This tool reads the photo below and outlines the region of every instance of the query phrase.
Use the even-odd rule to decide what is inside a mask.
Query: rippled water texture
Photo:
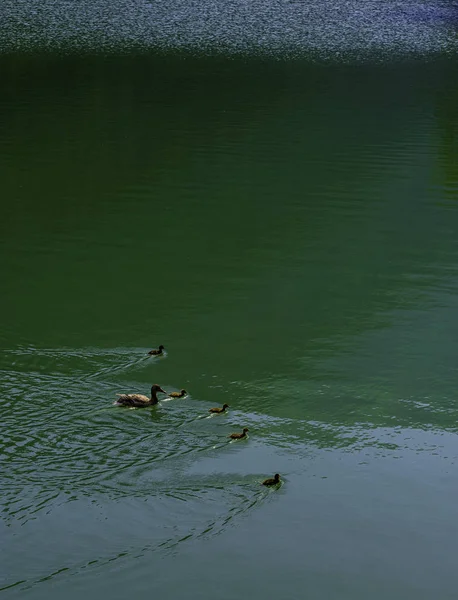
[[[334,600],[444,600],[456,597],[457,481],[458,179],[456,153],[458,106],[454,61],[319,66],[308,62],[144,55],[115,56],[2,55],[0,99],[0,270],[2,277],[0,344],[0,587],[4,598],[88,599],[162,596],[170,599],[299,598]],[[118,392],[148,393],[153,382],[168,390],[188,389],[189,396],[140,411],[112,406]],[[280,489],[264,489],[259,482],[279,471],[283,479]],[[79,2],[79,18],[92,21],[94,8]],[[163,343],[167,349],[164,357],[149,358],[146,351]],[[228,434],[249,427],[247,440],[230,442]],[[209,416],[209,407],[230,404],[227,415]],[[47,3],[37,4],[37,21],[45,16]],[[138,15],[150,9],[138,3],[131,5]],[[69,31],[63,27],[54,42],[60,44]],[[140,19],[137,34],[145,36],[146,21]]]
[[[175,49],[202,53],[257,54],[280,57],[307,56],[322,60],[382,59],[396,55],[422,56],[444,52],[457,53],[456,30],[458,7],[456,0],[338,0],[271,0],[267,1],[219,0],[210,2],[126,0],[69,1],[63,0],[3,0],[0,10],[2,15],[0,47],[3,51],[40,49],[118,51],[122,50]]]

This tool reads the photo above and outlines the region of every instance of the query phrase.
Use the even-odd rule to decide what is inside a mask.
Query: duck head
[[[245,427],[244,429],[243,427],[243,433],[247,433],[249,430],[249,429]]]
[[[166,394],[166,393],[159,385],[155,384],[153,384],[151,388],[151,395],[153,396],[157,394],[159,392]]]
[[[187,393],[185,389],[181,389],[180,393],[183,395],[186,395]]]
[[[277,472],[274,476],[274,479],[276,483],[279,483],[280,481],[280,476]]]
[[[222,408],[224,409],[222,410],[225,410],[230,407],[229,406],[228,404],[224,404]]]
[[[160,345],[158,349],[160,350],[158,351],[161,351],[165,349],[166,348],[162,345]]]

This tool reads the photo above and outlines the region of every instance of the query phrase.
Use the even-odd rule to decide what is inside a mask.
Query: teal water
[[[0,96],[1,295],[0,299],[1,507],[0,584],[4,598],[123,598],[127,595],[231,599],[235,596],[328,599],[444,599],[456,596],[455,550],[458,525],[456,361],[458,318],[457,106],[455,60],[320,66],[309,62],[161,56],[58,56],[50,55],[0,57],[3,80]],[[116,392],[148,392],[153,382],[168,390],[187,389],[190,397],[143,410],[125,410],[112,406]],[[284,481],[278,490],[264,489],[259,482],[279,471]],[[248,426],[249,439],[228,444],[227,435]],[[162,343],[168,351],[164,358],[146,358],[146,351]],[[228,402],[229,414],[208,418],[208,408]]]

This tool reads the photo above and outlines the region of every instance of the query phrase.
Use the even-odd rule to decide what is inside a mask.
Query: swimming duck
[[[276,473],[273,478],[269,478],[263,481],[262,484],[262,485],[267,486],[272,486],[276,485],[280,483],[280,475],[277,473]]]
[[[185,389],[183,389],[179,392],[172,392],[168,394],[169,397],[174,398],[181,398],[187,395],[187,393]]]
[[[219,414],[225,412],[226,410],[229,406],[228,404],[224,404],[222,408],[218,407],[213,408],[209,409],[209,412]]]
[[[249,429],[245,427],[242,432],[243,433],[233,433],[228,436],[229,437],[232,439],[242,439],[246,437],[247,437],[246,434],[249,430]]]
[[[163,354],[163,350],[166,348],[162,345],[160,345],[158,349],[153,349],[147,353],[149,354],[147,355],[159,356]]]
[[[157,395],[158,392],[166,393],[159,385],[155,384],[151,386],[151,398],[148,398],[147,396],[139,394],[125,394],[119,395],[118,400],[114,403],[117,405],[133,407],[145,407],[158,404],[158,400]]]

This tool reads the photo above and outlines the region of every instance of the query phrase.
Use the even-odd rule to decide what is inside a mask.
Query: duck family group
[[[179,392],[172,392],[168,394],[160,385],[153,384],[151,388],[151,398],[141,394],[120,394],[115,404],[120,406],[135,407],[144,407],[156,405],[159,401],[157,395],[159,392],[173,398],[183,398],[188,394],[184,388]],[[241,433],[233,433],[228,436],[234,440],[239,440],[247,437],[248,428],[244,427]],[[266,486],[272,486],[280,483],[280,477],[278,473],[272,478],[266,479],[262,484]],[[226,412],[229,405],[225,404],[221,407],[215,407],[208,410],[213,414],[220,414]],[[165,348],[162,344],[159,347],[148,352],[149,356],[162,356]]]

